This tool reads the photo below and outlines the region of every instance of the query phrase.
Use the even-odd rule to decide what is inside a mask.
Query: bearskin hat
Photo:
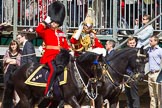
[[[60,1],[56,1],[52,3],[48,6],[48,16],[52,19],[50,20],[59,24],[60,27],[61,25],[62,27],[65,16],[65,7]]]

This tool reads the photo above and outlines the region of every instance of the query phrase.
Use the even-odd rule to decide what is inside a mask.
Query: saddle
[[[26,79],[25,84],[33,86],[44,87],[46,87],[46,83],[48,78],[49,73],[49,69],[48,66],[44,65],[40,65],[35,69],[34,70],[30,75],[28,75],[27,81]],[[67,80],[67,67],[66,69],[65,67],[64,72],[57,76],[56,80],[60,83],[58,84],[61,85],[66,84]]]

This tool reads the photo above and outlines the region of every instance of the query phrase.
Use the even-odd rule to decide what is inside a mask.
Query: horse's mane
[[[55,61],[56,65],[65,65],[66,66],[69,62],[70,56],[69,51],[65,49],[61,49],[59,54],[56,56]]]
[[[93,62],[96,58],[97,55],[98,57],[98,54],[91,52],[86,52],[82,54],[77,58],[78,62],[82,62],[81,63],[89,61],[89,62]]]
[[[117,57],[120,56],[128,56],[124,54],[127,52],[131,52],[129,51],[133,52],[131,51],[137,51],[137,48],[123,48],[125,49],[120,49],[115,51],[114,55],[110,56],[108,59],[108,61],[112,60]],[[133,53],[132,54],[133,56]]]

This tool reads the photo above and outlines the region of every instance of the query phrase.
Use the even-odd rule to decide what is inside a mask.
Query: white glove
[[[75,39],[78,40],[82,31],[83,27],[83,22],[80,23],[82,24],[80,24],[76,33],[74,36]]]
[[[83,28],[83,22],[81,22],[81,23],[78,28],[80,29],[78,30],[82,30]]]
[[[34,31],[33,28],[29,28],[28,30],[29,32],[33,32]]]
[[[74,51],[69,52],[70,54],[71,55],[74,57]]]
[[[51,19],[48,15],[47,18],[45,20],[46,23],[49,24],[51,23]]]
[[[38,50],[39,48],[39,52],[43,53],[42,52],[43,50],[42,46],[39,46]]]
[[[91,52],[97,53],[98,54],[102,54],[105,58],[106,54],[106,49],[102,48],[94,48],[94,50],[93,48]]]

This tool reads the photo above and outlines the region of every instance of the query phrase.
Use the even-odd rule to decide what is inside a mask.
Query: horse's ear
[[[145,48],[144,50],[144,46],[142,46],[139,50],[138,48],[137,56],[140,57],[147,57],[147,54]]]
[[[98,60],[102,60],[103,58],[103,54],[99,54],[98,59]]]
[[[60,52],[64,52],[64,53],[69,51],[63,48],[62,49],[61,47]]]
[[[144,47],[143,45],[140,49],[140,54],[144,54]]]

